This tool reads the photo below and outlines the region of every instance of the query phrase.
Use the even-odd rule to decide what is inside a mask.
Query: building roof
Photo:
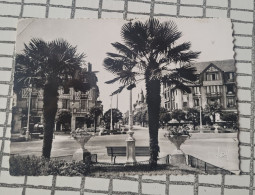
[[[235,67],[235,63],[234,59],[230,59],[226,60],[213,61],[201,62],[196,62],[191,65],[193,66],[197,69],[196,73],[199,74],[205,70],[210,64],[212,64],[216,66],[220,69],[225,72],[235,72],[236,68]]]

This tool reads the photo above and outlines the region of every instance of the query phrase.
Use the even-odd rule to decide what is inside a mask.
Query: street
[[[194,133],[181,147],[184,153],[188,154],[219,167],[232,171],[236,171],[239,169],[238,156],[238,144],[237,133],[220,134],[208,133]],[[92,154],[97,154],[98,160],[100,162],[110,162],[111,157],[107,156],[106,146],[125,146],[126,144],[125,140],[128,135],[124,134],[112,135],[96,136],[90,139],[85,146]],[[68,156],[70,160],[72,156],[76,151],[75,160],[81,160],[82,158],[80,146],[75,140],[68,135],[56,135],[53,141],[52,153],[52,157]],[[37,141],[21,142],[11,142],[11,154],[32,155],[41,156],[42,144],[42,139]],[[172,153],[175,148],[165,136],[166,130],[160,129],[159,132],[159,141],[160,151],[159,158],[160,158]],[[135,126],[134,129],[134,136],[136,140],[136,146],[149,146],[149,138],[148,129],[146,128]],[[115,162],[125,162],[125,157],[117,157]],[[137,161],[141,161],[148,160],[150,157],[137,157]]]

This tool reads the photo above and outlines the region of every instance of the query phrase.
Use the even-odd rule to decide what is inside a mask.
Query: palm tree
[[[123,43],[112,43],[112,45],[119,53],[107,53],[108,57],[104,61],[104,68],[116,75],[116,78],[105,83],[113,83],[117,81],[123,84],[113,94],[121,92],[124,88],[132,89],[140,80],[145,80],[146,90],[146,101],[148,105],[149,125],[150,147],[150,164],[151,168],[155,168],[157,164],[157,159],[159,151],[158,140],[159,116],[161,98],[160,97],[160,87],[161,83],[174,84],[176,88],[178,88],[190,93],[190,88],[186,86],[184,82],[190,81],[194,81],[198,78],[194,74],[195,69],[188,64],[192,59],[196,59],[200,52],[194,52],[190,51],[191,43],[187,42],[177,45],[176,42],[182,35],[173,21],[165,22],[161,22],[156,19],[150,19],[145,22],[137,21],[135,23],[130,22],[122,26],[121,33]]]
[[[67,41],[60,39],[55,40],[50,42],[46,42],[41,39],[32,39],[29,43],[24,45],[24,50],[16,56],[16,63],[14,79],[14,90],[18,93],[24,88],[32,85],[33,88],[39,89],[43,89],[43,105],[44,127],[44,136],[42,152],[42,156],[46,158],[50,158],[51,151],[55,118],[57,110],[58,94],[58,90],[61,85],[66,92],[72,85],[75,90],[85,91],[89,89],[90,87],[88,83],[82,84],[81,80],[82,65],[85,55],[77,53],[77,48],[70,45]],[[87,77],[90,75],[87,72]]]

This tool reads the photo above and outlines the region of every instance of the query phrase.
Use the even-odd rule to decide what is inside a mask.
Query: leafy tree
[[[142,111],[138,111],[133,117],[134,122],[139,122],[141,125],[143,121],[142,120],[142,115],[143,115]]]
[[[94,121],[94,117],[90,114],[86,114],[84,117],[84,121],[88,128],[90,128]]]
[[[96,133],[97,124],[98,118],[99,116],[103,114],[102,109],[103,108],[99,106],[95,106],[90,109],[90,114],[94,119],[94,128],[95,128],[94,132]]]
[[[224,112],[221,117],[221,119],[225,121],[230,122],[232,123],[232,127],[237,123],[238,119],[238,114],[233,112]]]
[[[115,124],[116,123],[123,118],[122,114],[118,109],[114,108],[112,110],[112,125],[114,130]],[[109,111],[106,111],[103,117],[104,120],[108,129],[110,128],[111,118],[111,109],[107,110]]]
[[[173,110],[171,114],[172,118],[177,120],[179,123],[180,126],[181,121],[186,119],[186,114],[183,110],[179,109],[174,109],[176,110]]]
[[[193,108],[188,108],[187,116],[187,120],[192,121],[193,127],[195,131],[195,129],[196,125],[199,124],[200,120],[200,113],[197,109]]]
[[[50,158],[53,137],[53,133],[55,118],[57,112],[58,92],[60,85],[66,89],[73,86],[75,90],[86,91],[92,87],[90,80],[96,77],[94,73],[83,71],[82,66],[81,66],[84,62],[85,55],[77,53],[77,48],[71,45],[66,40],[59,39],[47,42],[41,39],[32,39],[29,43],[24,45],[24,50],[16,56],[16,62],[14,80],[14,89],[16,93],[20,93],[22,88],[31,87],[39,89],[43,89],[43,105],[44,127],[44,136],[42,152],[42,156],[46,158]],[[83,83],[82,81],[85,77],[89,82]]]
[[[160,109],[159,123],[160,122],[162,126],[163,126],[168,123],[171,119],[171,116],[170,113],[167,111],[168,110],[162,107]]]
[[[126,23],[122,26],[121,33],[123,43],[117,42],[111,44],[119,53],[107,53],[108,57],[104,61],[104,67],[117,77],[105,83],[113,83],[119,81],[122,85],[112,94],[120,93],[124,88],[131,89],[136,86],[136,83],[145,80],[146,90],[146,102],[148,106],[149,129],[150,145],[150,166],[153,170],[157,165],[158,153],[159,153],[158,138],[159,118],[161,97],[160,96],[160,87],[161,83],[166,83],[175,85],[176,87],[189,93],[191,92],[190,88],[185,85],[185,82],[197,80],[197,76],[194,73],[195,69],[189,65],[190,60],[198,58],[199,52],[190,52],[191,42],[180,43],[178,46],[177,41],[182,35],[173,21],[165,22],[161,22],[156,19],[150,19],[144,22],[138,21]]]
[[[213,120],[213,124],[215,124],[215,119],[216,113],[221,114],[222,114],[222,109],[223,109],[221,104],[220,104],[216,101],[212,104],[207,104],[204,110],[205,110],[205,112],[211,116],[212,116]]]
[[[72,115],[71,115],[70,111],[61,111],[63,112],[59,112],[57,116],[57,121],[64,126],[64,130],[66,131],[69,127],[70,129],[71,119]]]

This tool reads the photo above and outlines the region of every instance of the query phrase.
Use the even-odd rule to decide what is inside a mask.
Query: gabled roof
[[[191,65],[195,67],[197,71],[196,70],[196,74],[199,74],[205,70],[208,66],[212,64],[220,69],[225,72],[235,72],[236,70],[235,66],[235,62],[234,59],[231,59],[227,60],[213,61],[203,62],[199,62],[191,63],[193,64]]]

